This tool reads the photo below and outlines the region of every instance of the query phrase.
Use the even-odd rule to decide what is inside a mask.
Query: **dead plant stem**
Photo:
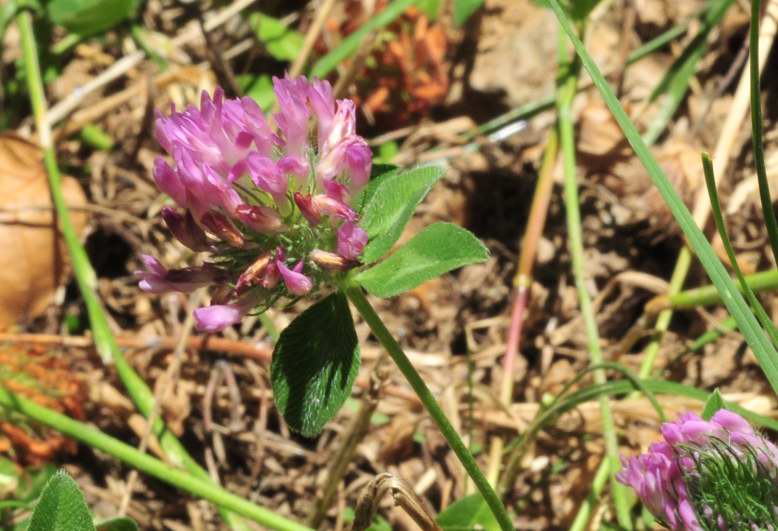
[[[523,324],[528,303],[533,271],[539,239],[542,237],[553,187],[553,169],[557,160],[558,148],[558,130],[554,126],[549,132],[538,178],[533,197],[528,220],[519,248],[517,272],[513,279],[514,293],[514,300],[507,341],[506,353],[503,359],[503,370],[499,398],[500,402],[507,408],[512,402],[515,374],[515,360],[519,352]],[[491,439],[487,475],[489,481],[494,487],[498,484],[504,446],[504,439],[497,434]]]
[[[145,431],[138,447],[139,452],[145,453],[148,445],[153,435],[152,427],[158,418],[161,410],[176,382],[180,373],[181,362],[187,345],[187,341],[193,330],[194,324],[193,309],[198,305],[202,296],[201,292],[197,292],[191,298],[189,304],[189,310],[183,323],[174,350],[173,359],[167,368],[161,384],[156,390],[153,407],[147,421]],[[118,516],[124,516],[131,500],[138,473],[134,468],[129,473],[118,512]]]
[[[316,16],[305,36],[302,47],[291,66],[289,72],[290,77],[296,77],[302,72],[309,58],[314,45],[320,34],[324,24],[335,4],[335,0],[322,0],[321,5],[316,10]]]
[[[381,367],[388,356],[384,353],[377,360],[371,373],[370,384],[354,419],[341,439],[340,445],[328,469],[321,496],[315,503],[313,513],[309,519],[308,525],[315,529],[319,528],[330,507],[344,476],[360,442],[364,439],[370,427],[372,417],[377,408],[382,385],[388,375]]]

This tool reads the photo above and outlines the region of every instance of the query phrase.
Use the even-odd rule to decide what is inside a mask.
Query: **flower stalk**
[[[429,389],[396,340],[365,296],[360,286],[350,285],[345,288],[346,295],[366,322],[377,339],[390,355],[417,395],[466,471],[475,484],[487,504],[495,516],[502,530],[506,531],[514,529],[511,519],[505,507],[475,461],[472,455],[448,419]]]

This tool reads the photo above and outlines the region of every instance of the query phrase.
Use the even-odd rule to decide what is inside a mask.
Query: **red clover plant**
[[[208,288],[212,303],[195,311],[196,326],[203,332],[218,332],[241,321],[247,314],[260,313],[277,303],[307,298],[315,301],[282,332],[272,354],[271,377],[275,402],[290,427],[305,436],[316,436],[349,396],[360,365],[359,347],[349,306],[350,301],[400,368],[483,495],[504,530],[513,528],[508,514],[427,387],[366,298],[363,290],[380,297],[394,296],[453,269],[488,258],[487,250],[470,232],[449,223],[434,223],[399,248],[393,250],[408,220],[442,172],[433,166],[405,170],[384,166],[372,169],[372,154],[366,141],[356,134],[355,104],[347,99],[336,100],[327,81],[287,78],[273,80],[279,111],[270,123],[251,98],[225,99],[222,90],[204,94],[199,107],[156,117],[156,138],[172,159],[172,164],[161,157],[155,162],[154,177],[159,187],[179,208],[165,207],[161,214],[174,237],[199,255],[196,263],[183,269],[168,269],[152,256],[141,257],[146,269],[137,273],[141,289],[154,293]]]

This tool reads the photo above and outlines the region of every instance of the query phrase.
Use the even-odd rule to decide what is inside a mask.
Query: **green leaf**
[[[481,529],[485,531],[496,531],[500,529],[497,521],[483,498],[480,494],[472,494],[461,499],[453,503],[438,515],[437,522],[444,531],[466,531],[476,529]]]
[[[369,240],[361,256],[364,263],[373,263],[388,252],[401,235],[404,228],[418,205],[428,193],[434,183],[441,177],[443,172],[441,168],[431,166],[417,168],[407,171],[389,172],[370,182],[364,193],[364,202],[360,224],[367,232]]]
[[[411,289],[426,281],[462,266],[487,260],[489,253],[487,248],[469,231],[450,223],[438,222],[427,227],[385,260],[368,270],[362,272],[354,278],[369,292],[380,297],[390,297]]]
[[[139,531],[139,527],[137,525],[132,519],[125,517],[117,517],[107,520],[106,520],[96,525],[97,531]]]
[[[387,164],[391,164],[393,159],[399,152],[399,144],[395,141],[387,141],[379,146],[377,155],[375,161]]]
[[[360,350],[349,307],[345,296],[340,293],[333,293],[304,311],[282,332],[274,350],[271,366],[271,382],[276,405],[291,428],[307,437],[313,437],[321,431],[326,422],[333,418],[349,396],[360,365]]]
[[[454,20],[456,25],[461,26],[470,18],[470,16],[482,6],[484,0],[454,0]]]
[[[370,179],[367,185],[355,195],[352,200],[352,204],[357,205],[357,209],[361,216],[366,205],[370,200],[372,196],[380,185],[382,181],[389,178],[389,174],[395,174],[399,173],[403,170],[395,165],[382,163],[374,160],[372,166]]]
[[[74,480],[65,472],[60,470],[49,481],[43,491],[40,499],[33,512],[29,528],[30,531],[80,531],[95,530],[91,514],[82,494]]]
[[[69,31],[82,35],[90,35],[102,32],[133,16],[138,8],[139,0],[51,0],[47,6],[49,18],[55,23],[64,27]]]
[[[261,74],[257,76],[246,74],[241,74],[235,77],[239,87],[244,94],[254,99],[263,111],[269,110],[275,104],[275,94],[273,90],[273,83],[270,75],[266,74]]]
[[[431,21],[435,21],[438,19],[442,5],[442,0],[419,0],[417,5],[418,9],[422,11],[427,17]]]
[[[249,19],[249,23],[260,42],[264,44],[269,54],[280,61],[293,61],[297,56],[302,48],[304,39],[302,34],[288,27],[279,19],[260,13],[253,13]]]
[[[719,410],[724,408],[724,401],[718,389],[715,389],[709,396],[705,403],[704,408],[702,413],[702,417],[704,420],[708,420]]]

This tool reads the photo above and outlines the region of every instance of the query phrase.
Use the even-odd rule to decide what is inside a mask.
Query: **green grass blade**
[[[634,50],[627,56],[627,65],[633,64],[662,48],[685,33],[688,28],[688,22],[684,22],[672,27]]]
[[[372,17],[359,28],[347,37],[336,47],[317,61],[312,67],[310,73],[312,77],[322,78],[331,72],[342,62],[356,53],[367,36],[388,25],[401,15],[407,9],[415,4],[420,0],[394,0],[391,4]]]
[[[15,394],[0,386],[0,408],[5,411],[18,413],[115,458],[138,470],[170,485],[181,492],[186,492],[209,501],[218,506],[229,507],[236,514],[240,514],[262,525],[264,529],[284,531],[312,531],[308,527],[290,520],[267,508],[229,492],[223,488],[214,484],[209,478],[198,478],[177,468],[101,431],[92,425],[71,418],[58,412],[42,406],[31,400]]]
[[[690,80],[694,76],[699,62],[706,50],[709,35],[713,28],[719,23],[734,0],[714,0],[704,14],[702,27],[671,67],[650,95],[649,100],[653,101],[661,95],[667,92],[667,97],[658,114],[652,122],[644,135],[644,140],[649,144],[653,144],[659,137],[682,102],[688,90]]]
[[[760,90],[759,53],[759,21],[761,13],[761,0],[751,0],[751,21],[749,34],[751,115],[752,129],[752,140],[755,164],[759,187],[760,199],[773,255],[778,263],[778,223],[773,207],[767,179],[764,156],[763,133],[763,121],[761,109]]]
[[[717,340],[724,335],[735,330],[736,330],[736,322],[732,317],[728,317],[721,322],[718,323],[710,330],[701,335],[688,346],[688,352],[696,352],[703,348],[706,345]]]
[[[559,70],[560,83],[557,89],[557,104],[560,145],[563,160],[564,186],[564,200],[568,233],[568,243],[579,306],[584,323],[591,365],[601,365],[603,360],[598,330],[591,299],[587,287],[586,270],[576,168],[574,128],[572,113],[572,103],[577,90],[577,82],[580,65],[574,58],[568,59],[567,46],[561,34],[559,38],[560,60]],[[616,481],[616,475],[620,468],[618,441],[609,400],[605,395],[598,398],[603,425],[602,429],[611,476],[611,490],[619,524],[626,529],[632,529],[630,510],[625,487]],[[607,379],[605,370],[594,371],[595,382],[604,383]]]
[[[778,345],[778,330],[761,305],[746,280],[737,262],[736,256],[725,226],[717,191],[715,177],[711,158],[707,153],[703,153],[702,158],[705,180],[711,203],[715,224],[732,267],[735,272],[741,288],[753,311],[769,335],[774,345]]]
[[[695,223],[690,213],[674,189],[635,126],[625,112],[597,66],[576,34],[568,18],[560,6],[558,0],[548,0],[564,31],[573,44],[583,64],[630,144],[666,203],[712,282],[717,287],[728,310],[738,322],[738,326],[745,337],[774,391],[778,392],[778,353],[773,345],[768,339],[740,293],[732,281],[704,235]]]

